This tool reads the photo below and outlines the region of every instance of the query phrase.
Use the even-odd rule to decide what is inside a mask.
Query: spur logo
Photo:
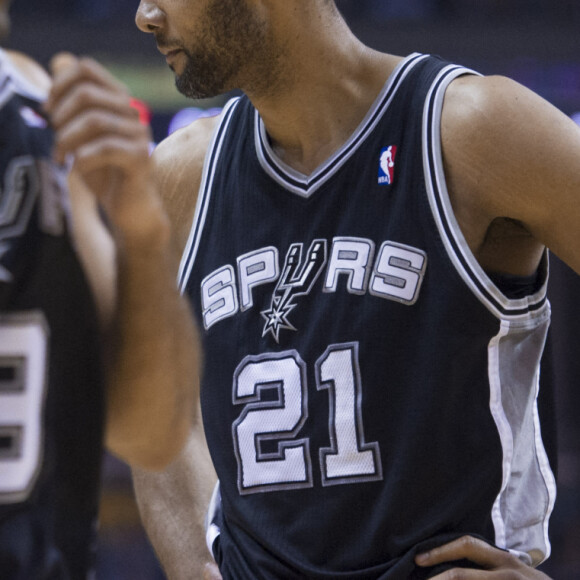
[[[265,336],[269,331],[278,343],[280,329],[296,330],[288,320],[288,314],[296,306],[293,302],[296,297],[310,293],[326,262],[326,240],[315,240],[310,247],[307,258],[300,271],[299,270],[302,263],[302,244],[298,243],[293,244],[287,253],[282,273],[274,290],[270,309],[261,312],[262,317],[266,320],[262,335]]]

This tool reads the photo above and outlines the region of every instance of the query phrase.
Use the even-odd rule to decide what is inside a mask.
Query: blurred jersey
[[[41,110],[41,104],[46,96],[19,74],[6,53],[0,51],[0,170],[2,177],[0,195],[0,576],[3,580],[48,578],[58,579],[86,577],[91,565],[98,497],[104,410],[96,312],[91,293],[71,241],[69,222],[70,214],[65,172],[51,160],[53,135]]]

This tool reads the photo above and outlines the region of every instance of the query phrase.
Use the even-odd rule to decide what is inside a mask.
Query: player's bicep
[[[545,115],[535,123],[535,128],[522,134],[521,143],[530,142],[528,153],[529,159],[526,167],[519,170],[515,178],[523,182],[519,191],[524,201],[518,204],[522,222],[533,235],[577,272],[580,272],[580,128],[573,121],[557,111],[544,109]]]
[[[470,199],[460,198],[459,202],[470,205],[490,222],[496,218],[509,218],[519,222],[541,243],[547,246],[577,271],[580,271],[580,147],[580,128],[569,118],[542,98],[515,82],[502,77],[470,78],[450,86],[451,96],[445,119],[444,146],[448,156],[447,162],[461,186],[455,189],[460,197],[465,190]]]

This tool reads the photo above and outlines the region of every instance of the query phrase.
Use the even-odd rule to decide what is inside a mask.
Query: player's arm
[[[204,567],[213,563],[213,559],[206,546],[205,531],[205,519],[216,477],[205,441],[200,419],[195,425],[185,446],[177,458],[161,473],[132,468],[135,493],[141,517],[145,530],[166,575],[170,580],[196,580],[202,577]]]
[[[513,81],[500,77],[481,78],[463,77],[451,83],[444,104],[442,124],[442,142],[446,177],[455,214],[471,249],[484,268],[516,275],[528,275],[534,272],[546,246],[580,274],[580,130],[574,122],[540,97]],[[440,578],[546,578],[541,573],[523,564],[509,554],[473,540],[463,540],[431,552],[429,565],[439,562],[467,558],[483,566],[487,571],[464,571],[444,574]],[[512,221],[517,227],[505,230],[507,234],[494,239],[489,235],[495,222],[502,217]],[[530,552],[531,561],[537,566],[543,555]]]
[[[443,109],[442,138],[445,171],[454,210],[471,248],[484,267],[514,274],[531,274],[537,266],[542,247],[546,246],[576,271],[580,271],[580,128],[569,118],[542,98],[515,82],[503,77],[481,77],[467,76],[455,80],[448,89]],[[489,241],[489,228],[497,218],[506,218],[521,226],[521,230],[511,229],[518,234]]]
[[[115,242],[117,263],[117,303],[112,322],[106,336],[108,382],[106,442],[111,451],[130,463],[156,469],[163,467],[179,452],[191,427],[194,402],[198,388],[199,348],[188,306],[176,288],[178,256],[172,237],[171,228],[153,180],[148,148],[150,140],[149,131],[140,124],[125,89],[94,61],[65,55],[53,62],[53,88],[46,107],[56,132],[55,153],[61,162],[70,154],[74,160],[73,172],[97,200],[105,213]]]
[[[215,578],[205,564],[212,565],[212,558],[206,547],[204,520],[216,479],[200,419],[195,421],[186,446],[175,461],[162,472],[155,472],[133,469],[133,477],[136,497],[144,527],[167,576],[173,580],[197,579],[202,577]],[[157,146],[153,155],[156,180],[163,195],[165,206],[181,249],[186,245],[194,214],[197,194],[201,180],[205,154],[217,119],[201,119],[192,125],[173,134]],[[198,399],[196,413],[200,414]]]

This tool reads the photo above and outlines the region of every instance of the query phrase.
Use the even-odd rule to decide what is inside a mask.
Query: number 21
[[[246,357],[235,371],[233,386],[233,403],[246,406],[233,425],[232,432],[238,467],[238,489],[241,494],[309,487],[313,487],[313,472],[309,438],[297,438],[308,417],[308,391],[306,381],[306,365],[297,352],[293,350],[280,353]],[[358,342],[329,346],[315,364],[317,389],[329,392],[329,426],[330,446],[319,450],[319,460],[323,486],[378,480],[382,479],[382,469],[378,442],[365,443],[361,410],[362,404],[362,387],[358,362]],[[268,443],[269,453],[262,449],[264,443]]]

